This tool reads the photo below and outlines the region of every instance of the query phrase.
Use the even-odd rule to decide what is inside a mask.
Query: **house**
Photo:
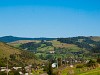
[[[22,75],[24,74],[20,71],[19,74]]]
[[[52,65],[52,69],[53,68],[57,67],[57,63],[53,63]]]
[[[8,71],[8,72],[12,70],[5,68],[7,67],[0,67],[0,71]]]
[[[17,70],[23,68],[21,67],[13,67],[13,69]]]
[[[71,65],[69,66],[72,68],[75,66]]]
[[[25,75],[34,75],[31,73],[25,73]]]
[[[49,52],[49,53],[54,54],[56,52],[52,50],[50,51]]]

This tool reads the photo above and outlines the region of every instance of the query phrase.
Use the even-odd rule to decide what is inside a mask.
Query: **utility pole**
[[[7,60],[7,75],[8,75],[8,58]]]
[[[58,67],[58,57],[57,59],[57,69]]]

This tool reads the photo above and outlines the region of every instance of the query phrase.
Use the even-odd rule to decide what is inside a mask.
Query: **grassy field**
[[[100,67],[95,68],[97,69],[86,70],[90,67],[78,68],[72,67],[74,68],[68,67],[59,67],[58,69],[54,69],[54,73],[58,73],[59,71],[59,75],[100,75]]]
[[[30,42],[36,42],[37,43],[41,41],[37,40],[18,40],[20,41],[16,41],[8,43],[10,45],[17,47],[22,44]]]
[[[40,45],[42,46],[37,49],[39,51],[49,51],[54,50],[54,47],[59,48],[66,48],[70,50],[76,52],[74,51],[78,51],[82,49],[76,46],[78,45],[70,44],[62,43],[56,40],[51,40],[53,41],[48,41],[46,42],[51,42],[53,46],[47,46],[43,47],[42,45],[44,44]],[[18,41],[17,41],[9,43],[7,44],[14,46],[14,47],[18,47],[22,44],[30,42],[34,42],[39,43],[41,41],[35,40],[20,40]]]
[[[34,63],[41,64],[42,62],[42,61],[38,59],[35,59],[35,56],[34,54],[30,52],[26,52],[27,54],[26,53],[27,57],[24,59],[21,57],[17,55],[24,55],[21,53],[25,53],[25,51],[21,50],[18,49],[8,45],[9,44],[7,44],[0,42],[0,59],[3,59],[8,58],[9,61],[14,64],[20,64],[18,62],[23,62],[21,63],[28,64]],[[16,56],[16,60],[10,61],[11,57],[10,59],[10,55],[15,55]],[[34,57],[34,58],[28,58],[28,55],[29,57],[31,53]],[[19,61],[17,62],[15,61]],[[4,61],[4,63],[5,63],[5,62]]]
[[[96,37],[91,37],[92,40],[96,41],[100,41],[100,37],[98,36],[94,36]]]
[[[21,50],[14,48],[4,43],[0,42],[0,58],[4,57],[2,58],[7,57],[9,57],[10,54],[20,54],[21,52]]]
[[[80,75],[100,75],[100,68],[96,68],[98,69],[94,69],[89,71],[85,73],[79,74]]]
[[[62,43],[56,40],[52,40],[54,41],[48,41],[52,43],[54,47],[67,48],[78,47],[76,45],[72,44],[68,44]]]

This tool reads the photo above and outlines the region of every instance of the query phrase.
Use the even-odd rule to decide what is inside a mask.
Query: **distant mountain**
[[[12,42],[20,40],[54,40],[56,38],[25,38],[21,37],[9,36],[2,36],[4,37],[0,37],[0,41],[3,42]]]

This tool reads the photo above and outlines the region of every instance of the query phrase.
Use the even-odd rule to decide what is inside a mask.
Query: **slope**
[[[40,59],[39,61],[36,56],[35,57],[34,53],[28,52],[29,51],[20,50],[11,46],[10,46],[7,44],[0,42],[0,63],[2,60],[2,63],[6,64],[7,58],[9,60],[10,66],[16,65],[14,66],[18,65],[22,66],[26,64],[29,65],[27,64],[31,64],[38,63],[36,64],[40,63]],[[0,66],[2,66],[1,64]]]
[[[8,57],[12,54],[21,54],[21,50],[15,49],[17,48],[12,47],[7,44],[0,42],[0,58]]]

